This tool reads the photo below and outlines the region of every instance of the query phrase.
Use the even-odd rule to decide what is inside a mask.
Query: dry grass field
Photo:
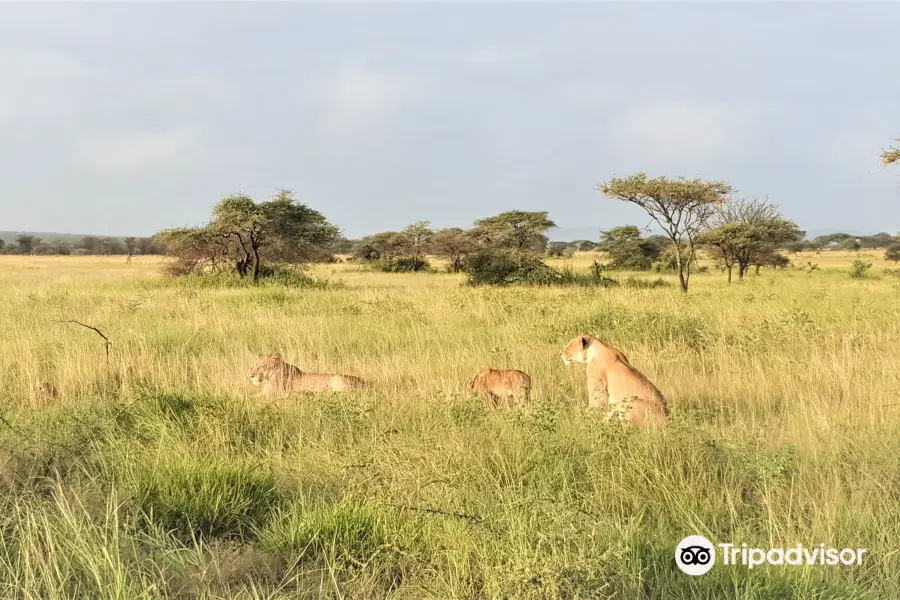
[[[319,265],[310,271],[322,284],[308,287],[188,285],[160,277],[158,259],[0,257],[0,555],[0,597],[13,599],[98,598],[503,598],[546,599],[828,598],[881,600],[900,597],[900,362],[900,282],[874,252],[868,278],[850,279],[855,252],[792,257],[796,264],[818,263],[820,270],[763,271],[729,287],[721,273],[694,274],[687,296],[672,287],[470,289],[454,274],[374,274],[351,264]],[[573,335],[590,332],[621,349],[668,395],[671,427],[656,435],[607,424],[587,410],[583,368],[564,368],[558,353]],[[692,578],[675,568],[673,547],[690,533],[740,545],[861,547],[869,549],[862,566],[722,567]],[[262,400],[250,384],[246,371],[262,352],[276,352],[305,370],[342,372],[373,380],[373,392]],[[485,366],[522,369],[533,377],[535,406],[530,410],[491,410],[461,394],[466,379]],[[40,380],[54,383],[60,397],[44,400],[32,391]],[[587,270],[593,255],[548,261]],[[66,319],[98,327],[112,341],[107,361],[101,336]]]

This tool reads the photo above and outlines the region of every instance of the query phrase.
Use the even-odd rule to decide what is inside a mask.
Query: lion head
[[[282,369],[283,362],[279,355],[267,354],[260,354],[258,359],[249,372],[249,377],[252,384],[257,386],[271,378],[276,373]]]
[[[583,363],[587,362],[587,351],[591,344],[596,341],[592,336],[586,335],[580,335],[575,337],[566,345],[562,351],[561,356],[563,363],[567,366],[576,363]]]

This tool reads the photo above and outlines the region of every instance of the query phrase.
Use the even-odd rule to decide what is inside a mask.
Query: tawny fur
[[[625,355],[617,349],[607,345],[590,335],[582,335],[574,338],[566,345],[562,352],[562,360],[565,365],[576,363],[586,363],[587,386],[590,406],[594,408],[607,408],[607,420],[616,415],[637,426],[663,426],[669,413],[665,398],[658,388],[642,373],[632,366]]]
[[[56,399],[58,396],[58,390],[52,383],[44,381],[35,386],[35,395],[39,398],[45,400]]]
[[[527,373],[519,370],[503,370],[486,368],[467,382],[467,396],[484,395],[495,407],[499,400],[507,400],[511,399],[520,407],[530,402],[531,378]]]
[[[249,373],[251,383],[257,386],[262,385],[262,394],[267,396],[283,394],[294,392],[321,392],[355,390],[369,388],[370,384],[362,379],[354,376],[337,374],[303,372],[299,368],[284,361],[277,355],[261,354]]]

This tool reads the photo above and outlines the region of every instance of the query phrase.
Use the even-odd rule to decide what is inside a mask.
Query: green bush
[[[602,287],[609,287],[619,285],[616,280],[602,275],[602,268],[598,265],[589,273],[576,273],[570,267],[558,270],[544,263],[538,255],[530,252],[510,250],[485,250],[470,256],[464,265],[464,270],[468,275],[468,285],[544,285]]]
[[[431,270],[430,264],[426,259],[411,257],[393,257],[389,258],[383,258],[374,262],[374,268],[379,271],[393,273],[416,272],[426,272]]]
[[[556,283],[562,283],[564,275],[543,262],[539,256],[533,253],[511,250],[483,250],[468,257],[462,269],[468,274],[468,284],[473,285],[510,285],[517,284],[550,285]]]
[[[866,273],[873,263],[868,263],[860,259],[856,259],[853,263],[851,268],[850,277],[854,279],[861,279],[866,277]]]

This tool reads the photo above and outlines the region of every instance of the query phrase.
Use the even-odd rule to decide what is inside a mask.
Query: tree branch
[[[82,323],[76,320],[63,320],[56,322],[63,324],[75,324],[94,331],[104,340],[105,350],[107,363],[109,360],[109,351],[111,343],[107,335],[106,335],[96,327]]]

